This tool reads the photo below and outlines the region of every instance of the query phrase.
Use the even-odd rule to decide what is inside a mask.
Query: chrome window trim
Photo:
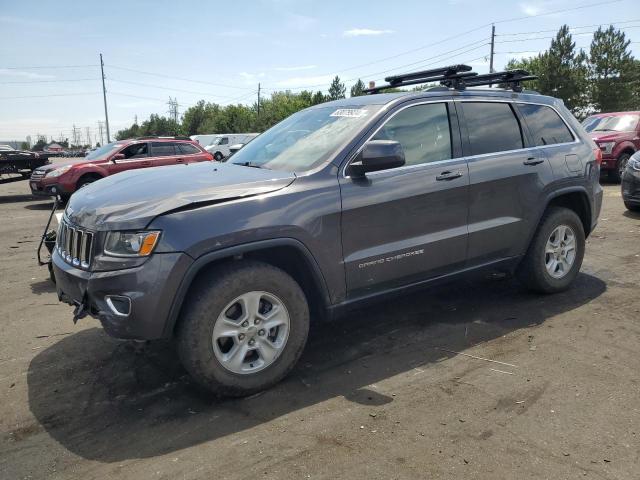
[[[547,145],[523,147],[524,148],[505,151],[493,152],[483,154],[464,156],[456,158],[414,165],[405,166],[368,173],[367,176],[372,176],[393,171],[402,171],[418,167],[441,164],[462,160],[468,161],[496,155],[509,154],[537,149],[544,149],[554,147],[579,144],[582,143],[579,136],[575,132],[571,126],[567,123],[555,106],[539,102],[519,100],[491,99],[479,98],[449,98],[419,102],[404,106],[399,109],[395,112],[369,136],[350,158],[342,170],[342,177],[347,179],[352,177],[346,175],[346,170],[367,142],[371,140],[386,123],[403,110],[411,107],[425,104],[455,102],[453,103],[465,102],[488,103],[506,103],[510,104],[519,103],[544,106],[553,109],[558,116],[569,130],[575,141]]]

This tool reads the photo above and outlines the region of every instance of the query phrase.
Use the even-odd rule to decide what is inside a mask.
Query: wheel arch
[[[586,239],[591,232],[592,224],[592,217],[591,204],[586,190],[582,188],[570,188],[557,191],[547,199],[547,203],[540,218],[550,207],[557,206],[567,208],[575,212],[579,217],[583,225]],[[540,219],[537,220],[539,224]]]
[[[78,178],[76,181],[76,188],[77,190],[79,184],[85,179],[89,178],[93,178],[97,180],[104,178],[104,176],[101,172],[92,170],[92,171],[82,173]]]
[[[312,254],[302,242],[292,238],[277,239],[254,242],[207,253],[196,259],[186,272],[178,288],[169,312],[164,332],[165,337],[173,337],[180,315],[181,311],[191,286],[210,270],[224,263],[239,261],[246,259],[258,260],[282,269],[291,276],[299,283],[307,298],[312,316],[325,317],[331,303],[326,282],[318,264]]]

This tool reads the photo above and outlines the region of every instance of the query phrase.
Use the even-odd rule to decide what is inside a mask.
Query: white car
[[[217,136],[210,144],[205,147],[206,150],[213,155],[216,161],[220,161],[229,156],[231,152],[229,147],[238,144],[246,144],[260,134],[257,133],[243,133],[239,134],[222,134]]]

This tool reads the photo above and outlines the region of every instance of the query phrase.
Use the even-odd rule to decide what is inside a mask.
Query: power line
[[[48,80],[22,81],[16,81],[0,82],[0,84],[5,85],[17,84],[25,85],[32,84],[53,83],[76,82],[91,81],[95,81],[95,78],[83,78],[79,79],[70,79]]]
[[[134,85],[160,89],[169,91],[187,93],[206,96],[227,99],[232,99],[233,97],[224,96],[220,95],[203,92],[182,89],[176,88],[167,87],[156,85],[140,82],[130,81],[110,78],[106,79],[110,82],[114,82]]]
[[[541,36],[543,37],[525,38],[521,39],[517,39],[501,40],[495,43],[509,43],[530,41],[550,39],[555,39],[557,36]],[[574,33],[570,32],[572,36],[576,36],[589,35],[596,33],[596,31],[590,31],[588,32],[584,32]],[[636,28],[640,28],[640,25],[634,25],[630,26],[618,28],[621,30]]]
[[[569,26],[569,30],[581,29],[586,28],[600,27],[604,25],[612,25],[625,24],[637,22],[640,22],[640,18],[635,20],[631,20],[618,22],[606,22],[598,24],[587,25],[581,26]],[[496,36],[513,36],[529,34],[550,33],[557,32],[559,29],[555,29],[551,30],[544,30],[524,32],[496,34]]]
[[[0,67],[0,69],[9,70],[18,70],[41,69],[67,69],[80,68],[97,67],[101,66],[98,64],[88,64],[84,65],[60,65],[38,66],[6,67]]]
[[[183,81],[215,86],[219,87],[245,90],[252,89],[252,87],[240,87],[236,85],[229,85],[199,80],[173,76],[157,73],[139,70],[126,67],[117,66],[109,64],[108,67],[113,68],[120,70],[128,71],[142,74],[164,78],[173,79]]]
[[[56,97],[76,96],[89,95],[99,95],[101,92],[83,92],[79,93],[57,94],[38,95],[22,96],[18,96],[0,97],[0,100],[17,99],[41,98]]]

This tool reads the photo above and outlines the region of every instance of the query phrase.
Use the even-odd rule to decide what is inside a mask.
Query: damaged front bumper
[[[170,336],[171,332],[167,330],[167,320],[179,285],[192,261],[191,257],[183,253],[172,253],[154,254],[142,265],[132,268],[112,271],[92,272],[77,268],[69,264],[54,250],[52,260],[58,296],[60,300],[75,307],[73,318],[74,322],[88,315],[98,319],[107,333],[117,338],[149,340]]]

